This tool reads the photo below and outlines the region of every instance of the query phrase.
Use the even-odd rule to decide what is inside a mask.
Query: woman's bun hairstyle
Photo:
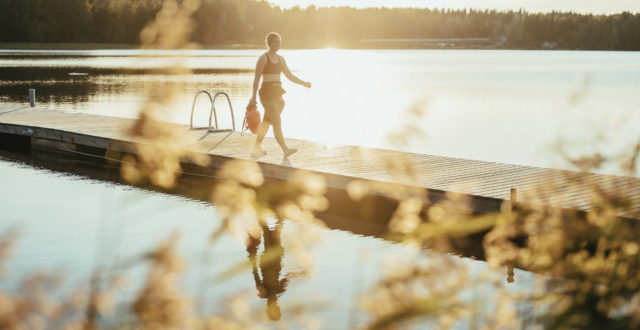
[[[271,33],[268,33],[265,39],[265,40],[267,47],[269,47],[271,46],[271,42],[276,38],[282,39],[281,38],[281,37],[278,33],[274,32],[269,32]]]

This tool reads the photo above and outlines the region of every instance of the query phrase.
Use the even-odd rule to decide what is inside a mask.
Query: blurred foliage
[[[191,150],[190,142],[180,138],[184,135],[184,128],[159,120],[163,111],[170,111],[167,105],[171,103],[175,96],[175,91],[162,84],[154,82],[146,85],[145,95],[146,99],[141,108],[137,120],[127,133],[139,143],[135,145],[135,155],[124,155],[120,173],[124,179],[132,183],[138,183],[147,180],[154,185],[166,188],[174,187],[182,168],[181,161],[190,160],[195,164],[205,167],[209,162],[208,156]],[[162,2],[162,7],[153,20],[144,27],[141,34],[142,48],[169,49],[191,48],[195,47],[188,37],[193,30],[193,21],[191,17],[200,5],[200,0],[186,0],[179,2],[172,0]],[[186,73],[191,72],[182,66],[182,58],[173,58],[173,63],[159,70],[166,74]]]
[[[589,187],[592,196],[587,211],[546,202],[547,197],[555,194],[556,186],[543,182],[527,199],[527,203],[505,201],[501,213],[476,215],[470,212],[470,202],[465,195],[448,194],[447,198],[433,205],[423,205],[417,197],[398,199],[399,204],[389,223],[388,238],[414,247],[459,254],[455,241],[482,232],[484,258],[491,268],[484,279],[461,279],[455,281],[456,285],[443,293],[437,290],[452,276],[458,276],[459,266],[441,261],[437,271],[418,263],[404,267],[400,272],[403,276],[391,275],[379,283],[370,294],[377,303],[367,309],[373,317],[370,327],[379,328],[437,317],[442,326],[449,327],[458,322],[472,327],[501,328],[519,328],[534,325],[552,329],[579,328],[599,328],[626,329],[640,327],[640,259],[638,239],[640,231],[637,196],[626,195],[622,192],[603,189],[607,183],[573,173],[567,173],[567,183],[578,179],[581,183],[564,187],[570,191]],[[514,283],[513,267],[535,273],[538,279],[535,287],[525,294],[514,294],[504,283],[496,284],[489,280],[494,273],[507,267],[507,283]],[[458,299],[456,295],[468,289],[466,285],[484,285],[494,283],[495,293],[478,301],[471,299]],[[511,310],[509,318],[479,309],[477,304],[492,305],[507,304]],[[635,173],[636,151],[634,146],[621,165],[627,173]],[[455,318],[455,323],[441,323],[442,314]],[[593,169],[579,161],[576,166],[585,172]],[[390,307],[385,307],[389,301],[398,301]],[[581,157],[589,160],[599,155]]]
[[[492,38],[491,47],[518,48],[538,48],[548,46],[565,49],[640,50],[640,14],[626,12],[610,15],[579,14],[570,12],[530,13],[523,11],[467,10],[400,8],[371,8],[359,9],[347,7],[315,7],[282,9],[265,1],[243,0],[203,0],[195,14],[191,40],[204,45],[253,44],[262,47],[265,34],[274,30],[282,34],[289,45],[293,44],[299,47],[342,47],[351,48],[385,46],[381,44],[362,44],[361,39],[481,38]],[[94,43],[139,44],[142,28],[161,10],[164,0],[2,0],[0,4],[0,12],[5,14],[0,23],[0,42]]]

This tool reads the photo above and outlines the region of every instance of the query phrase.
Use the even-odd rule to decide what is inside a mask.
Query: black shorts
[[[280,115],[284,107],[284,100],[282,96],[286,91],[282,87],[280,82],[266,82],[268,83],[263,83],[259,91],[260,101],[263,106],[265,110],[263,120],[268,122],[272,124],[280,124]]]

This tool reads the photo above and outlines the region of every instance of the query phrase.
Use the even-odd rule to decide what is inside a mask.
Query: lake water
[[[296,75],[314,84],[309,90],[284,80],[286,106],[283,116],[283,128],[286,136],[331,144],[360,145],[479,160],[557,168],[571,168],[560,156],[557,146],[560,141],[569,155],[589,154],[596,151],[612,161],[598,172],[619,174],[616,162],[619,156],[640,140],[640,52],[525,51],[513,50],[281,50],[282,54]],[[225,91],[231,95],[238,129],[251,92],[255,62],[262,50],[149,51],[127,50],[61,51],[6,51],[0,51],[0,102],[27,102],[27,88],[36,88],[40,107],[115,116],[135,117],[143,103],[147,101],[148,88],[167,88],[177,94],[164,115],[166,120],[187,124],[194,94],[199,90]],[[194,71],[190,74],[172,75],[153,73],[153,69],[177,63]],[[230,127],[227,104],[217,101],[221,127]],[[208,107],[203,97],[197,107],[196,122],[206,123]],[[390,133],[410,136],[408,142],[399,144],[389,139]],[[417,128],[422,135],[408,134],[410,126]],[[422,110],[422,115],[410,114],[412,106]]]

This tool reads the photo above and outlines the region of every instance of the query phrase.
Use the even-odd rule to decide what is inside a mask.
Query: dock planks
[[[633,197],[635,202],[629,214],[621,215],[637,218],[640,213],[640,178],[585,173],[453,158],[354,146],[327,146],[313,142],[287,138],[287,145],[300,151],[285,160],[274,138],[266,138],[262,146],[268,153],[256,161],[265,169],[265,175],[285,180],[294,170],[305,170],[323,175],[331,188],[344,189],[351,180],[363,180],[423,188],[441,195],[451,192],[467,195],[474,199],[474,211],[479,212],[497,211],[503,201],[509,200],[511,187],[518,190],[518,202],[551,204],[557,206],[588,211],[591,206],[590,198],[593,186],[603,191]],[[109,149],[121,148],[126,151],[126,145],[139,142],[129,136],[127,130],[135,123],[135,119],[113,117],[30,108],[19,104],[2,104],[0,108],[0,133],[27,135],[39,138]],[[250,159],[250,153],[255,137],[249,133],[243,136],[238,132],[208,132],[204,130],[189,130],[187,126],[173,124],[181,133],[182,138],[196,151],[209,154],[212,159]],[[223,163],[217,160],[212,166]]]

